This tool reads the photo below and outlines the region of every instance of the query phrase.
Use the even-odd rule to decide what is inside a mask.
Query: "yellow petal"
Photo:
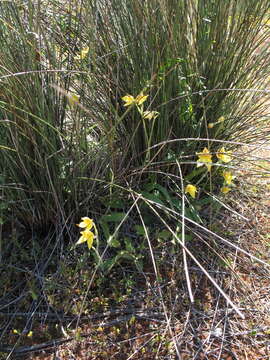
[[[89,51],[89,47],[84,47],[79,54],[78,54],[73,58],[76,60],[80,60],[84,59],[87,55]]]
[[[232,190],[228,187],[224,186],[221,188],[221,192],[225,194],[226,194],[230,191]]]
[[[159,114],[159,112],[155,111],[144,111],[142,115],[144,119],[152,120],[153,119],[157,118]]]
[[[202,152],[196,153],[196,156],[197,154],[199,158],[198,161],[201,162],[205,163],[206,162],[212,162],[212,156],[207,148],[204,148]]]
[[[189,193],[193,199],[194,197],[195,199],[197,190],[196,186],[192,185],[193,184],[188,184],[185,189],[185,193]]]
[[[223,116],[222,116],[218,118],[217,122],[219,123],[225,121],[225,117]]]
[[[91,249],[93,245],[94,235],[91,231],[91,236],[88,237],[87,242],[88,248]]]
[[[225,163],[227,163],[231,161],[232,160],[231,153],[232,155],[232,151],[226,151],[224,147],[223,147],[219,149],[216,155],[218,159]]]
[[[90,245],[92,246],[93,241],[94,237],[94,236],[93,232],[89,231],[89,229],[87,229],[85,230],[81,232],[80,231],[81,235],[81,236],[77,242],[76,245],[86,242],[87,242],[89,249],[90,248],[92,247],[89,247]]]
[[[212,171],[211,170],[212,165],[210,163],[206,163],[205,165],[207,168],[208,172]]]
[[[82,49],[81,53],[81,57],[84,58],[85,58],[89,51],[89,47],[86,47]]]
[[[231,184],[234,177],[233,176],[231,172],[229,171],[224,171],[222,175],[223,175],[224,178],[226,183],[229,185]]]
[[[68,94],[68,101],[71,107],[72,106],[73,106],[79,103],[80,96],[76,94],[72,93],[74,94]]]
[[[87,228],[89,231],[93,226],[93,219],[91,219],[88,217],[82,217],[81,221],[82,220],[77,226],[79,226],[81,228]]]
[[[143,104],[147,99],[148,97],[148,95],[143,95],[143,93],[139,94],[136,98],[136,103],[139,105]]]
[[[196,153],[196,154],[198,157],[197,163],[197,167],[199,167],[203,165],[207,165],[206,166],[209,172],[211,170],[212,158],[212,156],[207,148],[204,148],[202,152]]]
[[[76,243],[76,245],[84,243],[87,239],[82,235]]]
[[[135,98],[131,95],[127,95],[123,97],[122,96],[122,100],[125,102],[124,106],[129,106],[135,104],[136,102]]]

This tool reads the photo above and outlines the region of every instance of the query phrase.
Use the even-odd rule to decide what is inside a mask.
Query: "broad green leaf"
[[[145,234],[145,230],[143,226],[141,225],[135,225],[134,227],[137,235],[142,236],[146,235]]]
[[[111,238],[113,237],[110,236],[107,242],[110,247],[118,248],[122,245],[121,244],[117,238],[115,237]]]
[[[158,239],[161,240],[167,240],[173,235],[167,230],[165,229],[161,231],[157,234]]]
[[[164,202],[160,199],[161,198],[151,193],[144,191],[142,194],[145,199],[146,197],[146,199],[162,205],[164,205]]]
[[[113,213],[107,215],[103,215],[100,220],[102,221],[100,222],[108,222],[106,223],[113,222],[120,222],[125,218],[126,214],[124,213],[118,212],[120,213],[117,212]]]

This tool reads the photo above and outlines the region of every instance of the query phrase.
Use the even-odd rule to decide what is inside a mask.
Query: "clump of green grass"
[[[167,4],[158,0],[142,3],[113,0],[109,3],[100,1],[77,5],[72,2],[62,5],[55,3],[48,8],[31,5],[19,7],[14,4],[2,5],[1,49],[2,113],[1,142],[2,150],[1,171],[6,182],[5,197],[12,201],[16,216],[32,224],[57,222],[70,216],[71,208],[76,212],[94,196],[92,191],[98,183],[88,178],[108,181],[110,174],[121,183],[125,177],[132,184],[132,173],[140,177],[148,171],[155,177],[160,172],[178,174],[176,159],[180,161],[182,174],[187,177],[194,168],[197,153],[207,147],[213,155],[222,145],[222,141],[246,142],[264,138],[268,114],[260,115],[265,109],[262,100],[267,79],[267,52],[264,43],[269,31],[267,20],[269,4],[264,1],[259,5],[252,0],[228,6],[213,2],[184,2],[172,1]],[[134,107],[126,107],[122,98],[128,95],[136,97],[140,94],[148,95],[141,113]],[[225,148],[235,148],[237,144],[229,143]],[[51,25],[51,32],[46,31],[48,21]],[[144,114],[157,114],[151,117]]]
[[[161,288],[162,278],[173,272],[175,281],[180,269],[184,271],[186,300],[195,305],[196,282],[190,275],[190,267],[195,265],[239,315],[243,315],[208,270],[214,254],[220,256],[230,248],[263,263],[241,247],[214,232],[214,222],[222,207],[237,214],[226,202],[226,192],[238,190],[234,170],[238,168],[237,150],[242,144],[269,139],[269,117],[263,100],[267,99],[268,69],[266,40],[269,35],[269,1],[241,0],[237,2],[157,0],[139,2],[135,0],[94,1],[41,4],[20,5],[0,3],[0,116],[0,189],[4,205],[1,209],[1,221],[9,220],[14,231],[19,223],[35,234],[37,230],[54,233],[45,244],[33,235],[24,247],[23,238],[14,236],[4,238],[2,244],[7,254],[13,254],[4,265],[28,273],[32,254],[34,270],[27,284],[28,294],[24,306],[29,306],[37,300],[63,310],[57,299],[57,278],[72,286],[72,278],[76,279],[76,290],[80,297],[79,306],[72,306],[78,313],[77,328],[94,283],[96,287],[108,276],[124,277],[131,273],[148,282],[145,269],[151,269],[150,276],[154,276],[159,303],[159,311],[166,315],[166,330],[178,349],[171,320],[166,307],[172,304]],[[89,248],[69,246],[66,240],[78,235],[81,243],[87,242]],[[72,230],[81,216],[89,220],[89,226],[81,226],[81,235]],[[5,285],[17,294],[9,278]],[[67,313],[70,309],[68,299],[65,303]]]
[[[117,147],[111,149],[121,167],[131,167],[145,164],[150,159],[156,162],[170,162],[176,156],[192,156],[206,145],[211,145],[211,150],[216,150],[219,144],[211,142],[211,139],[228,140],[236,140],[240,142],[252,141],[256,138],[262,138],[266,117],[259,116],[265,108],[264,104],[257,99],[266,97],[264,90],[267,83],[267,48],[264,44],[270,30],[266,24],[269,7],[267,0],[259,4],[253,0],[249,2],[240,1],[235,5],[209,1],[187,2],[171,1],[165,5],[163,1],[155,1],[139,3],[135,1],[121,2],[115,0],[108,3],[95,1],[88,12],[89,16],[86,22],[96,18],[94,35],[86,32],[91,49],[90,61],[93,66],[97,98],[103,98],[93,106],[93,116],[98,119],[101,113],[106,114],[104,125],[111,142],[117,142]],[[141,92],[150,95],[144,109],[150,111],[157,111],[161,114],[156,121],[143,121],[137,112],[131,111],[122,119],[123,107],[122,96],[129,94],[136,96]],[[196,142],[183,139],[197,138],[206,139]],[[225,120],[221,123],[217,123],[221,116]],[[161,143],[158,148],[151,148]],[[84,27],[90,29],[94,25]],[[210,129],[209,124],[215,124]]]
[[[15,4],[1,4],[1,54],[0,67],[1,89],[0,170],[3,186],[2,195],[10,210],[10,215],[20,223],[28,227],[48,229],[50,225],[57,226],[65,224],[67,218],[77,211],[81,201],[93,197],[91,194],[94,186],[89,177],[96,177],[98,171],[103,172],[107,165],[101,166],[106,160],[106,154],[100,155],[99,147],[95,142],[95,133],[92,122],[74,99],[76,88],[70,86],[73,73],[68,71],[76,52],[72,48],[72,40],[56,44],[55,38],[60,37],[59,42],[64,41],[63,18],[53,21],[49,16],[42,18],[41,9],[30,4],[22,9]],[[49,18],[51,22],[51,33],[46,32],[46,22]],[[71,16],[66,16],[66,20],[71,20]],[[97,168],[97,157],[100,166]],[[61,70],[62,65],[67,70]]]

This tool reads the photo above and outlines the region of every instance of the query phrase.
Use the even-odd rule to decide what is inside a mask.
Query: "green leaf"
[[[141,225],[135,225],[134,227],[137,235],[141,236],[145,236],[145,230],[143,226]]]
[[[143,261],[141,260],[135,259],[135,261],[134,261],[136,266],[138,270],[138,271],[142,272],[143,270]]]
[[[190,203],[189,207],[186,207],[185,210],[185,216],[190,219],[201,224],[203,223],[203,221],[199,215],[199,213]]]
[[[174,197],[174,198],[171,199],[171,203],[173,207],[180,211],[182,210],[182,200],[179,198]]]
[[[101,226],[105,237],[108,238],[110,237],[110,232],[109,227],[107,223],[108,222],[100,221],[100,224]]]
[[[38,298],[37,294],[33,291],[35,290],[30,289],[30,293],[33,300],[37,300]]]
[[[185,177],[185,181],[188,182],[189,182],[195,177],[203,173],[204,172],[208,171],[207,170],[205,166],[200,166],[202,167],[196,168],[195,168],[190,174]]]
[[[161,231],[157,234],[159,240],[167,240],[173,235],[167,230],[165,229]]]
[[[203,205],[211,204],[212,203],[216,203],[216,200],[210,196],[205,197],[207,196],[205,196],[198,200],[197,198],[196,203],[196,204]]]
[[[125,203],[121,198],[117,197],[115,195],[111,197],[105,197],[101,199],[102,204],[103,204],[108,208],[119,209],[123,209],[125,207]]]
[[[125,218],[126,214],[124,213],[118,212],[120,213],[114,212],[116,213],[112,213],[107,215],[103,215],[100,220],[102,221],[100,222],[108,222],[106,223],[113,222],[120,222]]]
[[[116,248],[118,248],[122,245],[121,244],[117,238],[116,237],[112,238],[110,235],[109,238],[107,242],[108,244],[108,246]]]
[[[252,336],[256,336],[257,335],[257,331],[255,329],[251,331],[250,334]]]
[[[146,199],[159,204],[164,205],[164,202],[160,199],[161,198],[151,193],[145,191],[143,192],[142,193],[143,197]]]
[[[134,246],[133,247],[132,240],[130,238],[126,238],[124,239],[126,250],[131,253],[135,253],[136,252]]]

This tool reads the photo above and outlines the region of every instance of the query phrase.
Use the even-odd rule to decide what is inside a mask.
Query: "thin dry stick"
[[[222,140],[209,138],[177,138],[179,139],[174,139],[163,141],[154,145],[149,148],[150,150],[155,148],[158,147],[163,146],[166,144],[173,143],[181,141],[205,141],[216,142],[216,143],[236,145],[245,146],[252,148],[254,148],[258,147],[258,144],[252,144],[240,142],[226,140]],[[270,148],[268,147],[264,147],[265,150],[269,150]]]

